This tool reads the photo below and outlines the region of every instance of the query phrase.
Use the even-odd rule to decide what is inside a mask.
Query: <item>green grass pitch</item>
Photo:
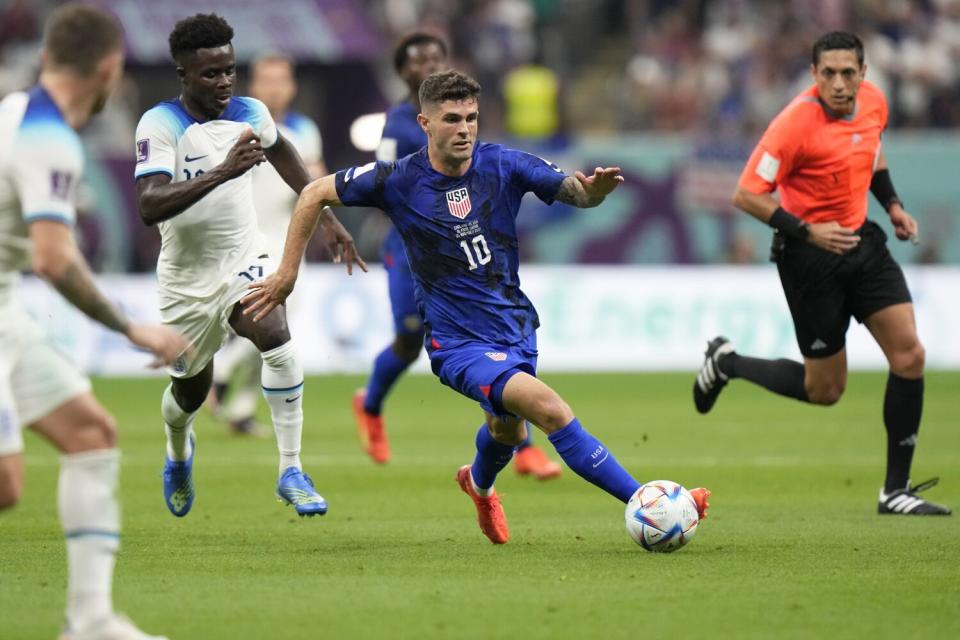
[[[320,377],[307,380],[304,464],[331,505],[325,518],[300,519],[273,499],[277,453],[272,439],[235,439],[204,415],[198,420],[197,501],[186,519],[173,518],[163,505],[160,476],[164,445],[158,410],[163,380],[97,380],[96,392],[121,426],[123,539],[115,585],[116,606],[148,631],[184,639],[386,638],[903,638],[960,637],[960,515],[935,520],[877,516],[875,509],[886,444],[881,418],[884,375],[853,372],[842,403],[827,410],[787,401],[740,382],[730,385],[708,418],[695,414],[689,394],[693,375],[546,375],[582,420],[641,481],[664,478],[713,489],[711,513],[689,546],[672,555],[650,555],[630,540],[624,529],[621,504],[566,470],[559,480],[541,483],[505,471],[497,485],[511,525],[511,542],[499,548],[488,543],[476,525],[473,506],[454,483],[455,469],[471,460],[479,409],[429,376],[404,378],[387,405],[394,460],[384,467],[375,467],[358,448],[349,402],[358,377]],[[55,509],[57,458],[48,444],[27,436],[25,497],[16,509],[0,514],[0,638],[54,638],[61,623],[65,582],[64,549]],[[942,483],[927,495],[934,500],[960,508],[960,432],[956,418],[960,373],[931,373],[913,480],[939,475]]]

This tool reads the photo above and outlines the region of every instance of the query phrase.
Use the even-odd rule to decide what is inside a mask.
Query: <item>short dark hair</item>
[[[183,53],[191,53],[202,48],[216,48],[230,44],[234,35],[232,27],[219,15],[212,13],[210,14],[199,14],[180,20],[175,26],[168,39],[171,56],[176,62]]]
[[[812,50],[812,62],[815,67],[819,64],[821,53],[825,51],[836,50],[851,50],[855,51],[858,61],[859,66],[863,67],[864,59],[864,49],[863,44],[859,37],[852,33],[841,31],[835,31],[826,34],[819,38],[814,44]]]
[[[88,76],[94,71],[104,57],[122,48],[123,30],[116,18],[110,14],[90,6],[78,3],[68,3],[57,8],[51,15],[46,24],[43,39],[43,47],[53,65],[67,67],[82,76]]]
[[[409,59],[408,50],[410,47],[431,44],[436,44],[441,50],[445,58],[448,53],[446,44],[443,39],[435,35],[423,32],[415,32],[406,36],[399,41],[394,51],[393,61],[395,70],[399,74]]]
[[[430,103],[437,104],[450,100],[455,101],[465,100],[472,98],[479,100],[481,88],[478,82],[468,75],[455,70],[449,70],[432,73],[422,83],[419,90],[419,100],[422,105]]]

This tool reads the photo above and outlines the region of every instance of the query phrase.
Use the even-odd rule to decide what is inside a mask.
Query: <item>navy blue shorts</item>
[[[424,329],[415,298],[414,280],[400,236],[394,226],[387,235],[383,243],[381,251],[381,257],[387,272],[388,280],[388,288],[396,335],[419,335]]]
[[[509,346],[485,344],[478,342],[461,343],[447,349],[435,342],[427,347],[432,369],[444,384],[479,403],[485,412],[498,416],[513,416],[500,404],[500,394],[507,379],[497,380],[504,374],[515,369],[535,376],[538,353],[535,333],[531,333],[521,344]]]

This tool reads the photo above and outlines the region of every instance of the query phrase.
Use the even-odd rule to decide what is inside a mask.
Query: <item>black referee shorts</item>
[[[893,305],[912,301],[902,270],[886,247],[887,236],[877,224],[868,220],[857,232],[862,238],[857,247],[843,255],[835,254],[803,241],[787,238],[776,260],[781,281],[791,313],[800,350],[805,357],[820,358],[837,354],[845,345],[845,336],[851,316],[861,323],[874,312]]]

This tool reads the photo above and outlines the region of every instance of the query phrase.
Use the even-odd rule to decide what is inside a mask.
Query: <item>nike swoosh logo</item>
[[[189,155],[185,155],[185,162],[191,162],[199,160],[205,158],[208,154],[207,155],[199,156],[191,158]]]
[[[609,451],[606,451],[604,457],[599,461],[592,465],[593,468],[596,468],[601,464],[607,459],[609,455]]]
[[[298,395],[292,398],[288,398],[284,401],[287,403],[291,403],[295,401],[300,398],[301,398],[302,394],[298,394]]]

